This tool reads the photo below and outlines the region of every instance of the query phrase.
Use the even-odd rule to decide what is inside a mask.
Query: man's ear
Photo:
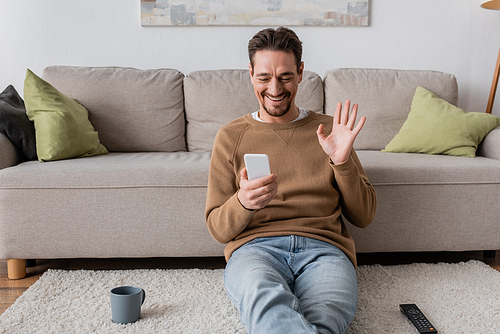
[[[302,80],[304,68],[304,63],[302,60],[299,70],[299,84]]]
[[[252,78],[253,76],[253,72],[252,65],[253,64],[249,63],[249,71]]]

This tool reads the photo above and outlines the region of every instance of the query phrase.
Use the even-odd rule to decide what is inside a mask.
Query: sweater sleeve
[[[237,193],[239,189],[239,171],[235,170],[233,158],[234,147],[236,140],[228,134],[220,130],[216,137],[212,153],[209,174],[208,187],[206,205],[205,218],[209,232],[214,239],[220,243],[226,243],[237,237],[247,226],[255,212],[247,209],[242,206],[237,197]]]
[[[373,220],[375,215],[377,202],[375,191],[364,171],[357,155],[353,148],[348,160],[342,164],[338,165],[332,165],[335,175],[335,180],[341,196],[340,200],[341,202],[342,213],[352,224],[363,228],[368,226]]]

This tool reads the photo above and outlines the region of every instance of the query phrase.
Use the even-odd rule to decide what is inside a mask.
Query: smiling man
[[[295,70],[296,63],[295,58],[291,53],[262,50],[251,55],[252,59],[258,58],[258,64],[256,69],[254,63],[249,64],[252,83],[261,107],[259,111],[263,111],[262,115],[258,115],[263,121],[271,123],[289,123],[296,119],[299,113],[298,107],[292,103],[295,99],[299,84],[302,79],[303,67],[303,63]],[[273,116],[274,119],[268,118]]]
[[[216,137],[211,159],[205,219],[212,237],[222,243],[227,243],[225,250],[227,264],[224,276],[226,291],[239,311],[241,320],[249,333],[345,333],[355,314],[357,303],[356,257],[354,243],[345,226],[343,217],[356,226],[365,227],[373,221],[376,205],[376,195],[353,148],[354,140],[366,121],[363,116],[355,126],[358,105],[354,104],[350,113],[350,101],[338,104],[334,117],[315,113],[296,106],[295,99],[303,75],[302,44],[294,32],[286,28],[262,30],[251,39],[248,46],[251,79],[260,109],[221,127]],[[264,153],[268,155],[273,174],[249,181],[243,157],[247,153]]]

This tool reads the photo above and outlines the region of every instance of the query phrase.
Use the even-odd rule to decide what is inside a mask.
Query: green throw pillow
[[[439,154],[468,157],[475,157],[477,147],[489,132],[500,125],[500,118],[487,113],[467,112],[445,101],[423,87],[417,87],[409,115],[399,132],[382,151],[387,152],[414,153]]]
[[[41,79],[28,69],[24,85],[24,96],[27,116],[35,125],[35,132],[37,153],[39,161],[49,161],[79,157],[84,157],[108,153],[107,149],[100,143],[97,133],[88,118],[88,112],[85,107],[73,99],[60,92],[47,82]]]

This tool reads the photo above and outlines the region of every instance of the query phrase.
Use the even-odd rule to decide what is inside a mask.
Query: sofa
[[[224,246],[211,239],[205,224],[204,214],[211,149],[218,129],[225,124],[259,108],[247,70],[219,70],[197,71],[186,75],[174,69],[141,70],[132,68],[51,66],[45,69],[42,77],[60,91],[76,100],[88,109],[90,121],[110,154],[47,162],[27,161],[7,137],[0,133],[0,259],[8,259],[9,278],[22,278],[24,259],[65,258],[202,257],[223,256]],[[355,143],[355,148],[366,172],[377,193],[378,205],[375,220],[366,230],[347,225],[359,253],[382,252],[500,250],[500,208],[497,197],[500,192],[500,128],[491,131],[482,142],[475,158],[411,153],[380,152],[398,132],[408,115],[416,87],[421,85],[455,106],[458,101],[457,81],[453,75],[440,72],[378,69],[333,69],[322,77],[306,70],[296,98],[297,105],[315,112],[333,115],[337,103],[349,99],[359,104],[359,117],[366,116],[367,120]]]

